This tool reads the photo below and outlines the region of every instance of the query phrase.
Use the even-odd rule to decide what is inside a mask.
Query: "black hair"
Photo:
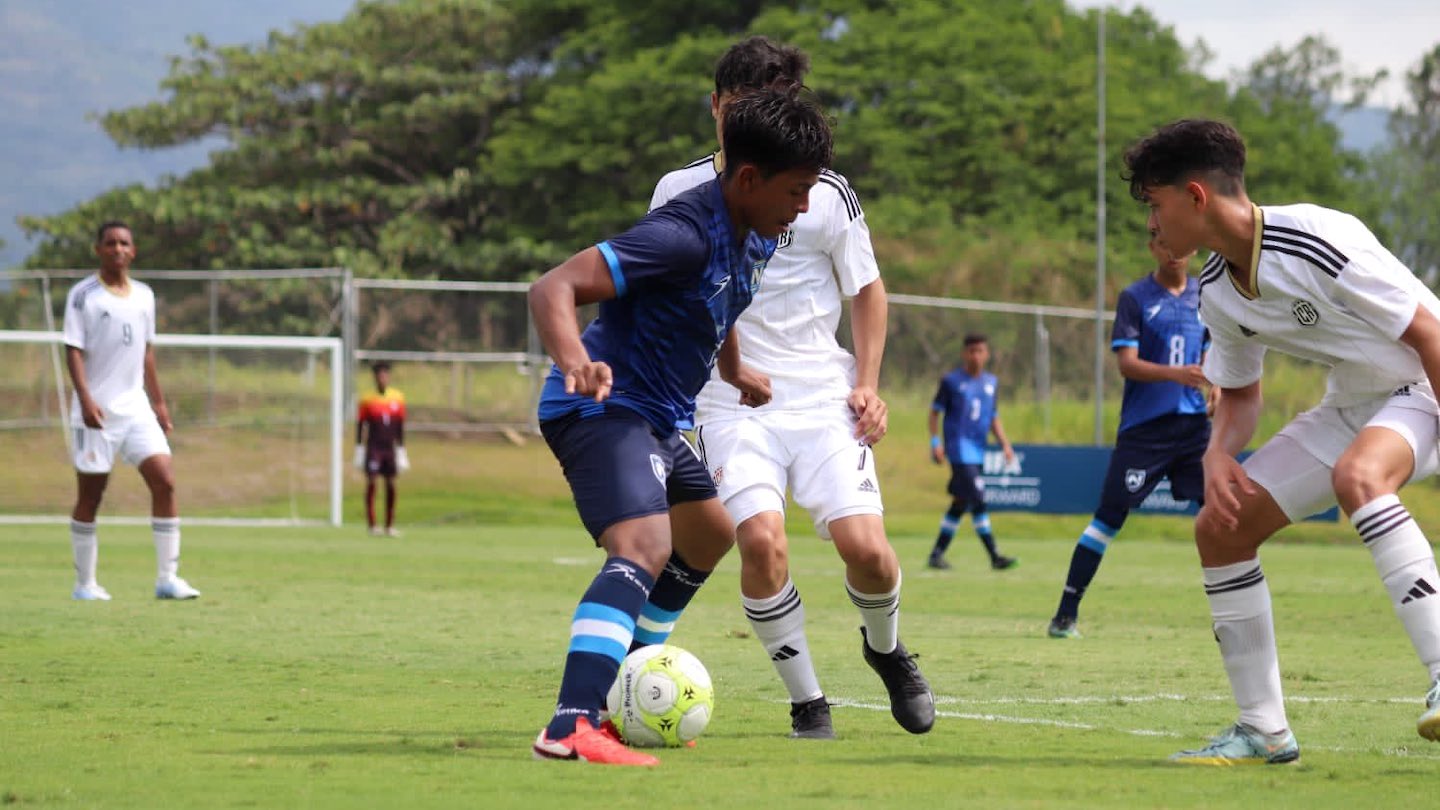
[[[721,127],[726,159],[725,173],[727,177],[744,164],[754,164],[765,178],[797,167],[817,171],[830,167],[833,156],[833,140],[829,122],[818,104],[805,95],[794,91],[768,88],[747,92],[727,105]]]
[[[796,47],[777,43],[764,36],[756,35],[743,40],[730,47],[717,63],[715,70],[715,92],[719,94],[772,87],[779,89],[799,88],[810,66],[808,54]]]
[[[1200,119],[1183,119],[1166,125],[1132,146],[1124,154],[1126,169],[1121,176],[1129,183],[1131,196],[1138,200],[1143,200],[1146,188],[1175,185],[1201,175],[1210,181],[1218,193],[1231,197],[1243,190],[1246,151],[1243,139],[1233,127],[1220,121]]]
[[[391,368],[391,364],[386,361],[376,361],[371,366],[372,373],[376,373],[382,371],[389,371]]]
[[[96,243],[98,244],[104,241],[106,233],[111,229],[120,228],[131,230],[126,222],[118,220],[107,220],[98,227],[96,234]]]
[[[979,344],[988,344],[988,339],[986,335],[981,333],[969,333],[964,336],[963,344],[966,348]]]

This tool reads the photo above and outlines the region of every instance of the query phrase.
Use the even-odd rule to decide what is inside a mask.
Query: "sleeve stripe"
[[[623,297],[626,293],[626,282],[621,270],[621,262],[607,241],[602,241],[596,245],[607,262],[616,291],[616,297]]]
[[[1274,242],[1262,242],[1262,249],[1286,254],[1304,259],[1332,278],[1337,278],[1341,268],[1332,267],[1328,262],[1332,260],[1318,256],[1309,248],[1296,248]]]
[[[828,170],[822,170],[819,176],[819,181],[836,189],[844,203],[849,217],[852,221],[863,215],[860,204],[852,189],[848,185],[840,176]]]
[[[1112,350],[1124,347],[1131,347],[1138,348],[1139,344],[1139,340],[1117,339],[1112,341],[1111,346]]]
[[[1262,241],[1265,235],[1294,244],[1308,243],[1318,254],[1337,261],[1340,268],[1349,262],[1346,256],[1323,238],[1300,230],[1266,223],[1263,228]],[[1282,235],[1293,237],[1292,239],[1283,239]]]

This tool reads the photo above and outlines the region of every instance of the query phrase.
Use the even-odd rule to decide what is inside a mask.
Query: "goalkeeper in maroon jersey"
[[[398,473],[407,471],[410,465],[404,443],[405,400],[402,391],[389,385],[390,365],[380,361],[372,366],[376,391],[361,398],[357,422],[354,466],[366,474],[365,500],[368,529],[371,535],[400,536],[394,525],[396,497],[395,479]],[[375,511],[376,476],[384,477],[386,502],[384,529],[377,526]]]

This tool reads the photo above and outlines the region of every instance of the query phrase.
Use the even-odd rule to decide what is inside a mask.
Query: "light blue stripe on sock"
[[[671,611],[662,609],[652,604],[647,602],[642,609],[641,615],[653,623],[673,624],[677,621],[684,611]]]
[[[976,532],[983,533],[989,532],[991,525],[988,514],[973,520],[973,527]]]
[[[621,644],[613,639],[594,636],[579,635],[572,637],[569,647],[569,653],[589,653],[602,655],[618,662],[623,661],[628,651],[626,646]]]
[[[948,515],[942,519],[940,526],[940,530],[949,534],[953,534],[958,527],[960,522],[959,518],[950,518]]]
[[[633,639],[641,645],[650,645],[661,644],[668,640],[670,633],[667,631],[663,632],[641,628],[637,628]]]
[[[625,613],[615,608],[602,604],[590,602],[580,602],[574,615],[574,620],[588,619],[611,623],[623,627],[629,632],[633,633],[635,629],[635,620]]]
[[[1092,522],[1084,531],[1078,540],[1078,545],[1101,555],[1105,554],[1109,544],[1115,535],[1115,530],[1097,520]]]

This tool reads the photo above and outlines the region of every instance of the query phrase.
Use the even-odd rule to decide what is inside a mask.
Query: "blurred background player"
[[[886,535],[873,444],[884,438],[887,406],[876,393],[886,334],[887,302],[862,208],[844,176],[823,169],[805,210],[782,236],[753,302],[736,323],[743,376],[767,379],[773,398],[761,408],[745,407],[739,390],[714,373],[697,398],[697,441],[727,510],[738,526],[742,604],[747,618],[789,692],[792,738],[832,739],[835,735],[829,706],[815,672],[805,630],[805,608],[789,573],[784,517],[786,489],[810,515],[818,535],[833,542],[846,567],[845,587],[862,620],[862,656],[887,686],[895,719],[912,734],[928,731],[934,723],[933,695],[898,635],[901,568]],[[799,88],[810,64],[806,53],[757,35],[733,45],[717,62],[710,108],[719,128],[726,106],[740,93],[763,87]],[[720,151],[664,176],[654,191],[652,211],[683,191],[716,178],[726,164],[723,138]],[[651,601],[641,622],[652,624],[637,630],[636,645],[663,642],[679,613]],[[835,340],[844,297],[852,297],[851,332],[857,355],[853,357]],[[685,571],[691,579],[706,572]]]
[[[137,467],[151,494],[152,533],[157,557],[156,598],[190,600],[201,594],[177,575],[180,550],[180,525],[170,447],[166,435],[173,427],[158,379],[153,342],[156,332],[155,296],[149,286],[128,276],[136,251],[132,233],[126,224],[114,220],[99,226],[95,250],[100,262],[100,272],[77,283],[67,294],[63,329],[67,364],[74,391],[71,408],[78,499],[72,512],[71,537],[77,581],[72,596],[78,600],[111,600],[111,596],[96,580],[98,541],[95,519],[116,458]]]
[[[1199,281],[1186,273],[1193,253],[1171,256],[1151,235],[1148,246],[1158,268],[1119,293],[1111,342],[1125,383],[1116,442],[1105,476],[1099,507],[1074,549],[1060,603],[1048,629],[1049,637],[1078,638],[1078,607],[1110,544],[1121,529],[1131,509],[1141,504],[1164,478],[1169,478],[1175,499],[1200,501],[1203,495],[1203,469],[1200,461],[1210,438],[1206,399],[1200,388],[1206,385],[1201,366],[1208,336],[1199,318]]]
[[[397,492],[395,481],[398,473],[407,471],[410,467],[404,440],[405,400],[403,392],[389,385],[390,364],[378,361],[372,367],[376,391],[363,396],[359,404],[354,461],[355,468],[363,470],[366,477],[365,501],[368,530],[371,535],[400,536],[394,525]],[[385,484],[385,521],[383,530],[377,527],[375,512],[376,477],[383,477]]]
[[[998,551],[986,508],[982,470],[985,448],[989,434],[993,432],[1001,446],[1007,467],[1015,463],[1015,453],[1004,432],[997,406],[998,381],[995,375],[984,370],[990,355],[987,336],[973,333],[965,336],[963,364],[941,379],[928,419],[932,460],[938,464],[949,459],[952,473],[948,486],[952,502],[940,525],[939,532],[927,563],[928,567],[943,570],[952,567],[944,556],[966,510],[971,511],[973,528],[986,549],[993,569],[1004,570],[1015,566],[1019,561]],[[939,433],[943,413],[943,443]]]
[[[1405,483],[1433,475],[1438,468],[1436,387],[1440,384],[1440,300],[1354,216],[1311,204],[1255,206],[1244,189],[1245,145],[1238,131],[1217,120],[1182,120],[1162,127],[1124,153],[1130,192],[1150,208],[1148,225],[1165,249],[1180,255],[1204,246],[1214,251],[1199,275],[1200,307],[1212,340],[1202,368],[1212,384],[1222,389],[1204,458],[1204,504],[1195,522],[1195,537],[1213,628],[1238,711],[1237,721],[1201,748],[1175,753],[1171,760],[1192,765],[1280,764],[1298,761],[1301,752],[1286,717],[1274,630],[1271,595],[1257,555],[1259,547],[1284,526],[1339,503],[1370,555],[1392,606],[1426,672],[1430,689],[1416,727],[1420,737],[1440,741],[1440,580],[1430,542],[1396,494]],[[1235,458],[1253,436],[1259,419],[1264,355],[1271,348],[1330,367],[1325,394],[1319,405],[1297,416],[1242,463]]]
[[[721,119],[730,158],[723,175],[682,194],[623,233],[579,253],[542,276],[529,289],[530,308],[543,344],[555,363],[542,392],[538,413],[542,433],[562,468],[584,525],[607,557],[575,608],[555,713],[531,746],[535,758],[637,766],[658,765],[657,758],[628,748],[601,728],[600,713],[659,575],[676,559],[689,560],[710,571],[734,542],[734,525],[719,500],[709,472],[679,430],[693,421],[695,398],[718,359],[732,381],[740,363],[734,321],[751,301],[780,234],[807,208],[809,191],[832,158],[831,134],[825,117],[816,105],[787,92],[760,90],[731,101]],[[577,306],[599,302],[599,316],[581,333],[577,325]],[[740,384],[748,401],[758,405],[769,399],[768,386]],[[699,582],[678,582],[692,595]]]

